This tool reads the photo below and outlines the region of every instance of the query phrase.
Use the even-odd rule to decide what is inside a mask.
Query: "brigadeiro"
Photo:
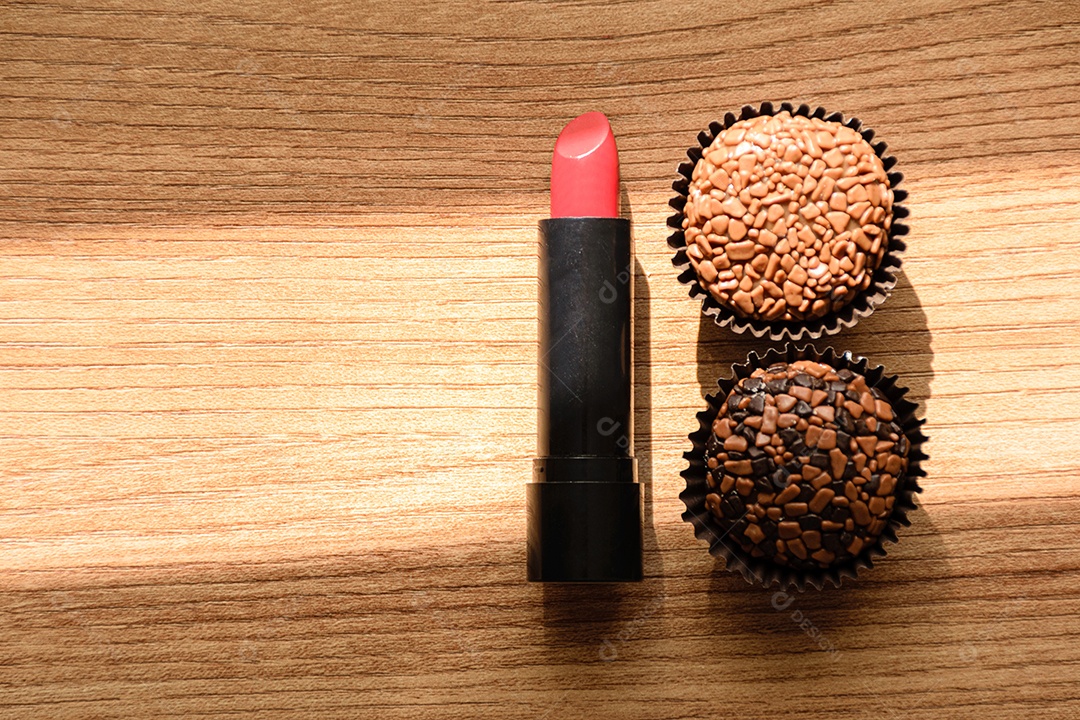
[[[827,580],[839,586],[841,576],[854,577],[860,568],[872,565],[871,557],[883,554],[882,541],[896,541],[895,528],[908,523],[904,510],[913,508],[924,438],[914,414],[916,405],[904,399],[907,389],[896,386],[896,376],[886,377],[881,367],[868,369],[866,359],[790,347],[782,354],[773,350],[762,359],[752,354],[747,364],[736,368],[736,377],[720,383],[720,393],[709,397],[709,410],[698,418],[703,422],[688,460],[685,519],[693,523],[698,536],[710,540],[713,552],[727,559],[727,568],[741,572],[748,580],[771,584],[821,587]]]
[[[884,155],[885,143],[872,143],[873,131],[862,128],[858,120],[784,103],[776,113],[768,102],[759,109],[746,107],[738,120],[731,114],[698,137],[700,145],[687,151],[691,161],[680,166],[681,177],[673,186],[681,194],[670,203],[680,212],[668,222],[677,230],[668,241],[678,251],[673,262],[684,271],[679,279],[692,285],[691,294],[703,298],[703,311],[736,330],[774,337],[822,336],[852,325],[882,303],[893,287],[903,244],[894,238],[907,230],[893,222],[907,213],[896,204],[906,194],[894,188],[902,176],[888,171],[895,161]]]

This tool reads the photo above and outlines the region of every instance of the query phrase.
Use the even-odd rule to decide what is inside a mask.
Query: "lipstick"
[[[533,582],[607,582],[634,581],[642,579],[642,499],[633,456],[632,343],[632,279],[630,222],[619,216],[619,174],[617,148],[611,128],[604,114],[591,111],[573,120],[562,130],[554,149],[551,176],[551,218],[539,222],[540,263],[538,457],[534,460],[532,481],[526,485],[527,535],[527,578]]]

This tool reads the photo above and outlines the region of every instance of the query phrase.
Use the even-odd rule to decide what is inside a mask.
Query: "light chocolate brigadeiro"
[[[682,222],[689,259],[703,288],[719,303],[730,308],[738,316],[767,321],[797,321],[820,318],[845,306],[870,286],[886,252],[893,215],[893,191],[881,159],[860,133],[839,123],[785,112],[738,121],[720,132],[694,167]]]
[[[719,407],[706,448],[707,490],[704,505],[723,529],[748,555],[799,571],[817,570],[848,562],[873,547],[887,526],[897,500],[906,487],[911,445],[888,398],[858,373],[807,359],[758,369],[735,385]]]

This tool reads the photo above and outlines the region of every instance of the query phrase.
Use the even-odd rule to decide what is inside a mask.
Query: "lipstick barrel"
[[[615,218],[557,218],[540,222],[539,434],[538,455],[624,457],[632,455],[631,284],[629,221]]]
[[[533,482],[527,485],[528,579],[553,582],[615,582],[641,579],[641,495],[633,460],[632,339],[632,276],[629,220],[615,218],[555,218],[540,222],[540,310],[538,458],[534,462]]]

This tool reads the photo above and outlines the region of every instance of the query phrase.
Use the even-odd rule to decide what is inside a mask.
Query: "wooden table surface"
[[[146,2],[6,2],[0,17],[0,710],[2,718],[224,717],[255,718],[1062,718],[1080,713],[1080,9],[1075,2],[978,1],[685,3],[606,0],[567,2]],[[852,585],[788,599],[725,572],[681,519],[682,457],[704,395],[730,364],[770,344],[734,337],[707,322],[676,280],[665,239],[671,179],[694,135],[722,112],[765,100],[802,100],[861,117],[896,154],[910,194],[909,248],[897,292],[873,317],[831,341],[900,373],[922,406],[931,439],[921,506],[887,558]],[[524,494],[536,433],[536,221],[546,214],[550,147],[564,122],[591,109],[607,112],[618,136],[637,249],[636,450],[646,488],[646,581],[618,587],[547,587],[524,582]]]

